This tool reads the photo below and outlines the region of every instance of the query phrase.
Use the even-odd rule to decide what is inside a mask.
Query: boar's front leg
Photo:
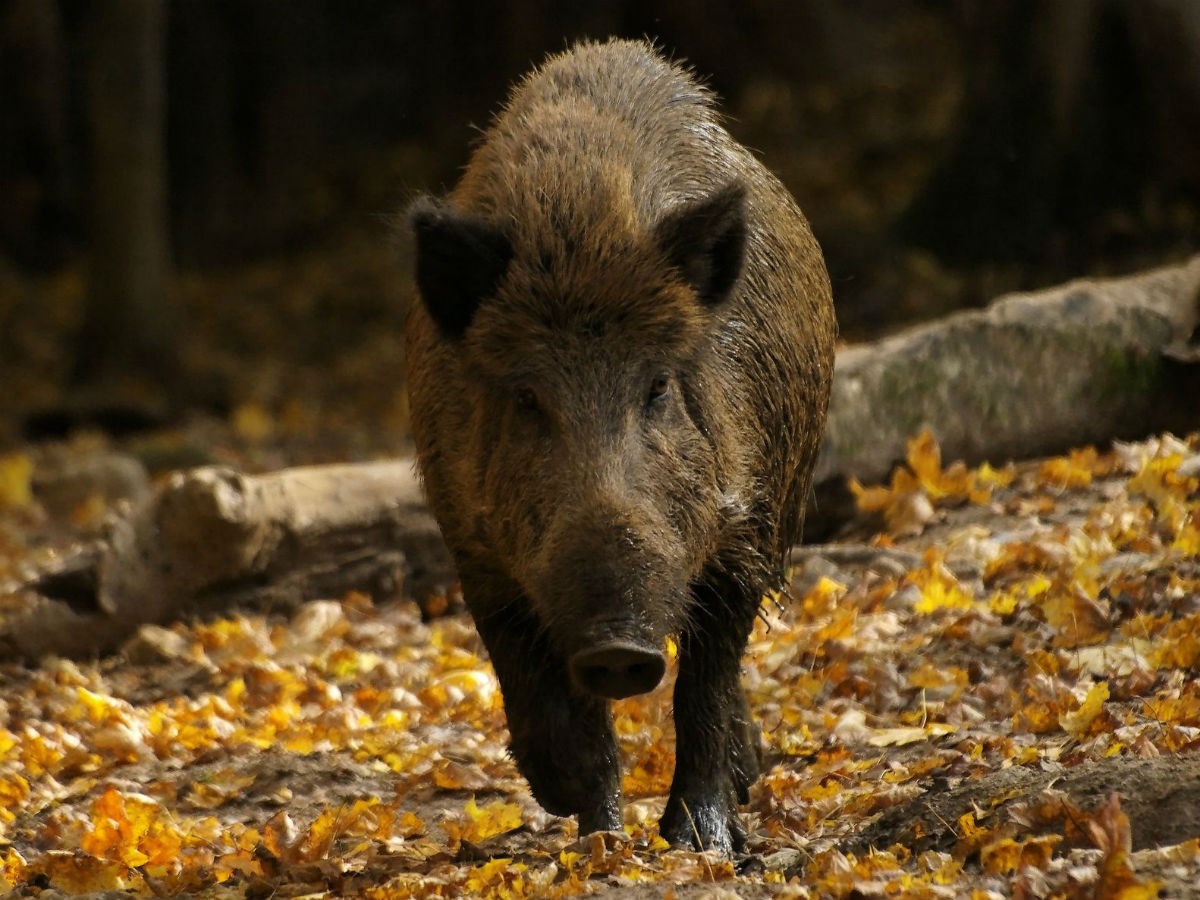
[[[523,598],[495,610],[476,614],[476,625],[489,652],[502,689],[513,757],[541,807],[558,816],[578,815],[580,833],[621,829],[619,759],[607,701],[574,691],[564,658],[554,649]],[[464,579],[464,596],[473,610],[480,608],[478,594],[474,599]]]
[[[749,787],[759,775],[760,741],[740,684],[740,662],[758,607],[758,598],[750,599],[730,584],[726,590],[708,586],[697,587],[690,624],[680,638],[680,665],[674,695],[674,707],[677,741],[674,779],[660,825],[662,836],[672,844],[720,850],[728,855],[742,848],[746,836],[737,812],[737,802],[747,802]]]

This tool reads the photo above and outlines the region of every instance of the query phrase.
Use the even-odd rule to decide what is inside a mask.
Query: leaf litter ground
[[[424,623],[412,602],[376,606],[359,594],[307,604],[290,617],[243,616],[143,630],[118,657],[86,663],[49,658],[34,668],[0,668],[0,888],[13,897],[119,892],[142,896],[255,897],[858,897],[1085,898],[1200,897],[1200,523],[1200,439],[1161,438],[1009,468],[943,466],[932,438],[921,435],[888,485],[854,487],[863,516],[838,543],[797,553],[791,597],[768,598],[745,661],[744,681],[762,728],[767,767],[744,814],[751,835],[747,854],[735,860],[666,848],[655,828],[673,768],[669,683],[648,697],[617,703],[614,718],[625,761],[625,832],[578,837],[574,823],[541,812],[508,758],[500,692],[469,618],[456,614]],[[19,536],[29,513],[28,466],[12,456],[0,462],[0,574],[14,572],[29,549]]]

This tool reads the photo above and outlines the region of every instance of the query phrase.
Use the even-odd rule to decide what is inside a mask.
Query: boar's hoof
[[[581,811],[578,816],[579,835],[600,831],[620,831],[622,827],[622,820],[619,799],[614,795],[603,798],[597,806]]]
[[[669,798],[660,823],[660,833],[671,845],[698,850],[715,850],[728,857],[743,850],[745,843],[745,831],[734,804],[715,795],[711,797],[697,797],[692,804],[674,796]]]
[[[660,682],[665,671],[665,661],[662,653],[656,649],[627,641],[612,641],[593,646],[575,653],[570,659],[570,671],[576,683],[591,694],[612,699],[618,699],[650,691]]]

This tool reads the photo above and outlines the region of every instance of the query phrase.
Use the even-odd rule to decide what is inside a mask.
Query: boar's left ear
[[[670,261],[697,292],[702,302],[715,305],[725,299],[742,270],[747,233],[745,205],[746,189],[740,181],[735,180],[705,197],[685,202],[668,213],[655,227],[656,238]]]
[[[417,199],[409,208],[408,219],[416,238],[416,279],[421,298],[428,312],[446,337],[459,338],[470,324],[481,301],[495,292],[513,255],[511,242],[495,225],[481,218],[452,211],[427,195]]]

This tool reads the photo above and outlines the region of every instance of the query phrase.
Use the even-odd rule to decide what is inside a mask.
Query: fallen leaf
[[[0,507],[19,508],[29,506],[33,501],[32,483],[33,463],[27,454],[18,453],[16,454],[0,455]]]
[[[1092,685],[1079,708],[1071,712],[1062,714],[1059,718],[1059,722],[1064,731],[1076,738],[1082,737],[1090,731],[1104,710],[1104,705],[1109,698],[1109,686],[1107,681],[1101,681]]]

